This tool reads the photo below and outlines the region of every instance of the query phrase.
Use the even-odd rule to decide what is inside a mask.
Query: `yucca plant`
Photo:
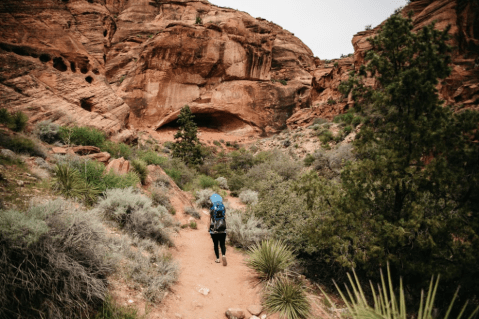
[[[279,313],[281,318],[294,319],[301,319],[308,318],[311,312],[311,306],[304,289],[301,285],[297,283],[285,276],[279,276],[274,279],[266,286],[263,304],[266,310],[271,313]]]
[[[147,164],[142,160],[136,159],[132,161],[131,162],[131,163],[135,172],[137,173],[140,179],[142,184],[144,185],[148,175],[148,171]]]
[[[262,280],[270,280],[277,274],[286,270],[294,263],[295,258],[292,250],[283,241],[273,240],[265,240],[254,245],[250,248],[248,253],[249,257],[247,261],[247,265],[258,272],[259,278]]]
[[[66,164],[58,164],[55,169],[55,176],[53,179],[53,183],[52,185],[54,190],[66,198],[71,198],[78,199],[84,202],[89,205],[94,203],[99,193],[97,189],[83,180],[77,170],[73,168]]]
[[[348,272],[349,283],[351,287],[346,286],[347,293],[349,298],[345,296],[336,283],[334,283],[349,311],[348,318],[357,319],[405,319],[411,317],[412,314],[407,313],[402,279],[400,280],[399,295],[399,299],[395,294],[388,265],[387,271],[388,275],[387,285],[381,270],[381,285],[378,285],[377,292],[371,282],[371,288],[374,306],[369,305],[355,272],[353,269],[354,280]],[[413,315],[418,319],[432,319],[435,299],[439,281],[439,275],[436,279],[432,276],[425,300],[424,299],[424,291],[422,291],[418,313]],[[454,304],[458,292],[457,290],[443,319],[448,319]],[[465,311],[468,303],[467,301],[455,319],[460,319]],[[479,305],[470,315],[467,319],[472,319],[479,309]],[[327,300],[331,302],[325,293]]]

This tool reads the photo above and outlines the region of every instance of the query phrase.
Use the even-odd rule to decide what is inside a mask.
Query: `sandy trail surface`
[[[227,245],[227,250],[226,254],[228,263],[226,267],[219,263],[215,263],[215,257],[212,240],[207,230],[209,222],[209,216],[204,210],[196,230],[187,228],[181,231],[175,242],[176,248],[173,252],[173,258],[180,263],[180,274],[179,279],[163,302],[161,318],[206,319],[225,318],[225,311],[231,307],[238,307],[245,310],[246,318],[252,316],[246,310],[248,306],[260,303],[260,285],[258,285],[253,273],[245,264],[245,254]]]

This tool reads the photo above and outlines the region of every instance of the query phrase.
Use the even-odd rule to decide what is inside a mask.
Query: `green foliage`
[[[12,121],[10,112],[5,108],[0,108],[0,124],[3,124],[7,126],[8,128],[8,126],[11,122]]]
[[[4,124],[7,127],[16,132],[20,132],[24,130],[27,126],[28,118],[24,113],[20,111],[16,112],[10,112],[5,108],[1,108],[0,111],[0,124]]]
[[[354,128],[355,127],[361,123],[361,118],[356,116],[356,117],[353,118],[351,122],[351,124]]]
[[[240,193],[239,198],[241,201],[243,203],[247,205],[255,205],[258,201],[258,192],[250,190],[245,190]]]
[[[60,127],[59,125],[47,120],[48,121],[43,121],[36,124],[33,134],[37,136],[39,139],[47,143],[52,144],[55,142],[60,140]]]
[[[411,292],[413,299],[420,301],[416,287],[426,285],[427,278],[434,274],[440,274],[444,281],[442,298],[447,298],[459,283],[462,287],[461,294],[475,296],[479,294],[479,273],[476,266],[479,262],[479,151],[476,142],[479,138],[477,128],[479,113],[474,111],[453,112],[439,100],[436,85],[450,74],[450,48],[447,44],[449,28],[439,31],[431,24],[414,33],[412,19],[396,14],[388,19],[377,36],[369,40],[372,46],[366,57],[367,67],[360,68],[376,77],[378,85],[376,90],[362,86],[362,73],[357,74],[351,89],[356,100],[361,106],[358,111],[371,118],[363,126],[354,144],[359,160],[346,166],[341,175],[342,196],[328,195],[329,209],[314,199],[312,206],[317,206],[321,213],[315,221],[310,223],[308,237],[322,261],[331,261],[337,271],[353,266],[364,274],[372,276],[377,268],[389,262],[392,274],[404,276],[405,289]],[[324,195],[331,191],[330,184],[317,182],[302,194]]]
[[[170,213],[173,208],[171,203],[167,194],[168,190],[166,188],[162,187],[152,187],[151,189],[150,187],[151,195],[151,199],[154,205],[158,206],[159,205],[163,206],[168,209]]]
[[[227,190],[229,189],[228,182],[226,178],[220,176],[220,177],[217,178],[216,181],[218,185],[221,189]]]
[[[1,146],[14,152],[17,153],[29,154],[31,156],[36,156],[46,158],[47,156],[46,150],[39,144],[34,142],[33,140],[19,135],[15,136],[9,136],[0,131],[0,146]]]
[[[305,319],[309,317],[311,313],[311,306],[305,291],[301,286],[285,276],[280,277],[275,279],[266,287],[264,299],[263,303],[266,310],[271,313],[279,313],[282,318],[293,319]]]
[[[258,277],[262,280],[272,280],[276,275],[285,271],[294,264],[295,260],[292,250],[283,241],[273,240],[263,240],[262,242],[251,246],[248,252],[247,266],[258,272]]]
[[[329,130],[324,130],[318,134],[319,138],[319,139],[322,144],[326,144],[332,140],[333,140],[333,135],[331,131]]]
[[[201,188],[211,188],[218,185],[218,183],[216,180],[209,176],[204,175],[200,175],[199,178],[199,184]]]
[[[327,101],[327,105],[333,105],[337,104],[336,100],[332,99],[334,98],[329,98]]]
[[[195,118],[187,104],[186,106],[182,108],[177,121],[179,125],[179,129],[175,135],[175,142],[173,145],[172,153],[173,157],[180,158],[184,162],[188,164],[201,164],[203,161],[201,146],[197,136],[197,126],[193,119]]]
[[[352,131],[352,127],[348,125],[348,127],[347,125],[344,129],[344,132],[346,135],[351,133]]]
[[[195,24],[203,24],[202,18],[199,16],[197,16],[195,22]]]
[[[104,152],[108,152],[113,158],[120,158],[122,157],[126,159],[131,159],[132,155],[132,151],[130,147],[126,144],[122,143],[118,143],[110,141],[106,141],[101,145],[100,149]]]
[[[63,142],[68,145],[72,144],[77,145],[91,146],[102,147],[105,142],[106,138],[104,133],[94,128],[84,127],[60,127],[60,136]]]
[[[203,189],[201,190],[200,190],[195,193],[196,203],[197,206],[203,208],[210,208],[211,206],[211,202],[209,198],[214,194],[214,191],[210,189]]]
[[[136,159],[130,162],[134,170],[138,175],[142,184],[145,184],[146,180],[148,176],[148,171],[147,164],[143,161],[139,159]]]
[[[139,151],[137,155],[139,159],[143,160],[145,162],[149,165],[156,165],[161,166],[167,161],[166,157],[159,156],[155,151],[149,150],[147,151]]]
[[[185,186],[190,183],[194,180],[196,175],[196,171],[188,166],[182,161],[178,159],[174,159],[166,161],[162,166],[164,170],[174,181],[182,190]]]
[[[280,83],[285,86],[286,84],[287,86],[287,81],[284,79],[279,80]]]
[[[349,113],[347,113],[341,114],[335,117],[333,121],[336,123],[342,123],[351,124],[355,114],[347,112]]]
[[[239,150],[230,153],[227,155],[231,158],[229,165],[232,170],[244,172],[251,168],[253,165],[253,155],[248,151],[243,148]]]
[[[354,319],[365,318],[379,318],[402,319],[408,318],[413,316],[419,319],[430,319],[436,316],[432,314],[435,310],[434,305],[439,282],[439,277],[435,280],[431,279],[428,291],[425,299],[422,291],[418,311],[414,313],[408,313],[406,305],[406,299],[403,286],[402,279],[400,279],[399,292],[399,297],[397,297],[392,283],[391,274],[388,265],[388,271],[387,282],[381,271],[381,285],[378,285],[378,290],[377,292],[371,284],[374,307],[370,306],[359,280],[353,268],[354,279],[348,274],[349,281],[351,289],[347,286],[349,298],[345,296],[339,287],[335,284],[337,289],[340,294],[343,301],[348,309],[348,316]],[[457,290],[443,319],[448,319],[457,297]],[[454,316],[458,319],[460,319],[466,309],[468,302],[466,302],[459,315]],[[471,313],[468,319],[472,319],[479,310],[479,305]]]
[[[103,230],[98,227],[99,221],[93,214],[75,209],[74,205],[62,200],[57,200],[40,206],[35,206],[25,212],[11,211],[0,211],[0,274],[0,318],[7,318],[26,318],[84,318],[84,314],[89,313],[103,304],[108,291],[108,284],[106,278],[114,270],[110,259],[106,258],[107,244]]]
[[[89,184],[83,179],[78,171],[74,168],[64,164],[57,164],[54,172],[55,176],[52,184],[53,190],[62,195],[66,198],[71,198],[80,200],[89,205],[93,204],[96,200],[97,196],[101,192],[93,186]]]
[[[189,227],[192,229],[197,229],[197,223],[195,221],[191,221],[189,224]]]
[[[314,161],[315,161],[315,157],[313,155],[309,154],[307,154],[304,159],[303,161],[305,166],[311,166]]]
[[[215,140],[214,142],[213,140],[213,144],[219,147],[221,147],[221,143],[219,141]]]

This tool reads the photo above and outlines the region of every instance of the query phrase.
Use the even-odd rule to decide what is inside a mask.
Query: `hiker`
[[[220,264],[218,244],[220,245],[221,249],[223,266],[227,265],[226,255],[225,257],[226,249],[225,243],[226,239],[226,229],[225,212],[225,208],[222,201],[222,197],[216,193],[209,197],[213,207],[210,208],[210,225],[208,229],[209,232],[213,241],[216,258],[215,262]]]

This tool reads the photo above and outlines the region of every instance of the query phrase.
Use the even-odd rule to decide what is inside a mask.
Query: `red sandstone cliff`
[[[175,120],[181,107],[188,104],[200,120],[205,116],[248,131],[273,132],[288,125],[301,125],[318,116],[329,118],[345,110],[348,101],[337,90],[340,81],[346,79],[350,70],[359,67],[368,48],[367,38],[374,35],[381,26],[356,34],[352,40],[355,50],[355,56],[326,62],[313,57],[310,49],[291,33],[272,23],[260,18],[255,19],[243,12],[215,6],[203,0],[2,0],[0,6],[0,107],[25,111],[35,121],[49,119],[65,124],[70,122],[97,127],[121,139],[127,138],[132,132],[149,127],[155,129]],[[476,1],[458,0],[419,0],[411,3],[404,11],[414,10],[414,21],[416,29],[435,20],[439,29],[451,23],[451,44],[455,46],[452,75],[439,87],[442,97],[450,104],[464,104],[477,109],[479,102],[479,9]]]

